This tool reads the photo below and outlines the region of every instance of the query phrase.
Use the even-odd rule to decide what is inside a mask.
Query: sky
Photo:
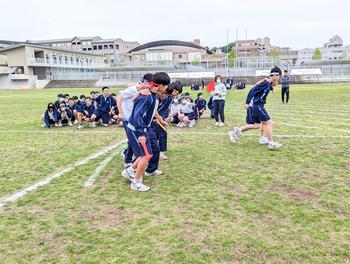
[[[345,45],[350,45],[350,1],[344,0],[293,0],[289,1],[253,0],[217,0],[213,1],[201,0],[194,1],[186,0],[151,0],[147,1],[137,0],[120,1],[104,0],[25,0],[9,1],[1,0],[0,5],[0,40],[36,40],[58,38],[69,38],[75,36],[99,36],[103,38],[121,38],[128,41],[136,41],[144,43],[156,40],[173,39],[187,41],[199,38],[203,46],[222,46],[226,44],[228,35],[229,42],[235,41],[238,30],[238,39],[245,39],[245,30],[249,39],[255,39],[259,37],[270,36],[272,45],[283,47],[290,47],[294,49],[320,47],[333,36],[337,34],[343,38]]]

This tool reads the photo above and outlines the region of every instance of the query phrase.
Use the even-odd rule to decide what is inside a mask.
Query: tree
[[[236,50],[235,48],[231,48],[231,49],[228,55],[228,63],[230,67],[233,67],[235,64],[236,54]]]
[[[313,60],[320,60],[321,58],[321,52],[319,48],[316,48],[312,57]]]
[[[346,51],[344,49],[341,55],[341,59],[347,59],[348,55]]]

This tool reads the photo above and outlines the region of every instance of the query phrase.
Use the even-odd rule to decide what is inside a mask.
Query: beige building
[[[121,61],[128,61],[132,58],[127,54],[129,50],[139,46],[139,42],[133,41],[135,42],[125,41],[120,38],[104,39],[98,36],[86,37],[78,37],[76,36],[72,38],[59,39],[43,40],[28,40],[27,43],[37,44],[42,45],[49,46],[62,49],[66,49],[70,50],[77,51],[89,52],[94,54],[103,55],[106,63],[112,64]]]
[[[188,42],[173,40],[168,40],[156,41],[144,44],[130,51],[131,58],[134,65],[164,65],[169,64],[182,65],[189,64],[196,65],[200,65],[208,60],[209,57],[212,53],[207,48],[200,46],[200,39],[196,39],[192,42]]]
[[[85,52],[68,50],[64,49],[38,45],[28,44],[19,44],[8,48],[0,49],[0,56],[6,55],[6,63],[11,73],[7,76],[10,81],[11,86],[16,87],[18,83],[29,88],[34,88],[43,85],[56,77],[68,74],[73,75],[76,73],[85,73],[86,75],[95,72],[96,68],[105,66],[103,56]]]

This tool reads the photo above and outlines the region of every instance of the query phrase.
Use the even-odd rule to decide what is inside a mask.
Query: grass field
[[[61,91],[79,95],[91,91],[84,89],[46,90],[0,90],[0,200],[58,172],[69,169],[51,182],[0,208],[0,263],[238,263],[350,263],[350,84],[322,85],[292,85],[290,105],[281,105],[279,86],[276,95],[268,97],[267,109],[274,121],[275,140],[284,144],[280,150],[272,152],[257,143],[258,131],[248,132],[235,146],[229,142],[227,131],[245,122],[245,111],[242,107],[247,91],[230,91],[225,107],[226,127],[216,128],[208,115],[193,128],[180,129],[172,127],[169,132],[168,160],[161,162],[160,167],[165,173],[165,177],[145,178],[145,183],[151,186],[151,191],[146,193],[133,193],[120,173],[123,167],[123,158],[118,154],[123,144],[107,153],[99,153],[104,148],[120,142],[125,138],[123,129],[115,127],[78,130],[68,127],[48,129],[41,128],[40,117],[48,103]],[[98,174],[93,188],[84,187],[85,182],[108,156],[113,160]],[[77,163],[93,153],[100,154],[86,162]]]

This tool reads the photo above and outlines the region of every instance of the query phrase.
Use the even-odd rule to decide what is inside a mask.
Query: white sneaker
[[[131,189],[132,190],[136,191],[145,192],[149,190],[150,188],[150,187],[145,185],[141,182],[135,181],[137,180],[132,180],[130,185]]]
[[[163,172],[161,170],[157,170],[151,173],[145,172],[145,176],[159,176],[163,175]]]
[[[75,120],[74,123],[76,125],[80,122],[77,120]]]
[[[129,179],[130,181],[134,180],[135,176],[135,173],[132,167],[130,165],[129,167],[123,170],[121,174],[124,178]]]
[[[218,126],[220,127],[224,126],[224,123],[222,122],[220,122]]]
[[[159,159],[162,160],[166,160],[167,158],[167,156],[163,153],[165,152],[160,152]]]
[[[95,122],[92,122],[91,126],[92,128],[96,128],[97,127]]]
[[[239,128],[235,129],[235,134],[237,140],[239,136],[240,137],[242,134],[241,130],[242,129]]]
[[[272,142],[268,144],[268,149],[271,150],[275,150],[281,147],[283,145],[277,142]]]
[[[195,120],[191,120],[189,124],[190,129],[191,128],[195,125],[196,121]]]
[[[269,141],[267,137],[261,136],[259,139],[259,144],[264,145],[270,144],[269,143]]]
[[[79,130],[84,128],[83,127],[82,125],[81,125],[80,125],[77,127]]]
[[[46,127],[46,124],[42,124],[41,127]]]
[[[177,127],[184,127],[184,123],[180,122],[177,124]]]
[[[219,122],[217,122],[213,125],[218,126],[219,126]]]
[[[229,137],[231,142],[234,143],[236,143],[237,142],[235,134],[235,131],[229,131],[228,134]]]
[[[92,127],[92,123],[90,122],[88,122],[88,126],[91,128]]]
[[[72,122],[68,122],[68,126],[71,127],[73,126]]]

